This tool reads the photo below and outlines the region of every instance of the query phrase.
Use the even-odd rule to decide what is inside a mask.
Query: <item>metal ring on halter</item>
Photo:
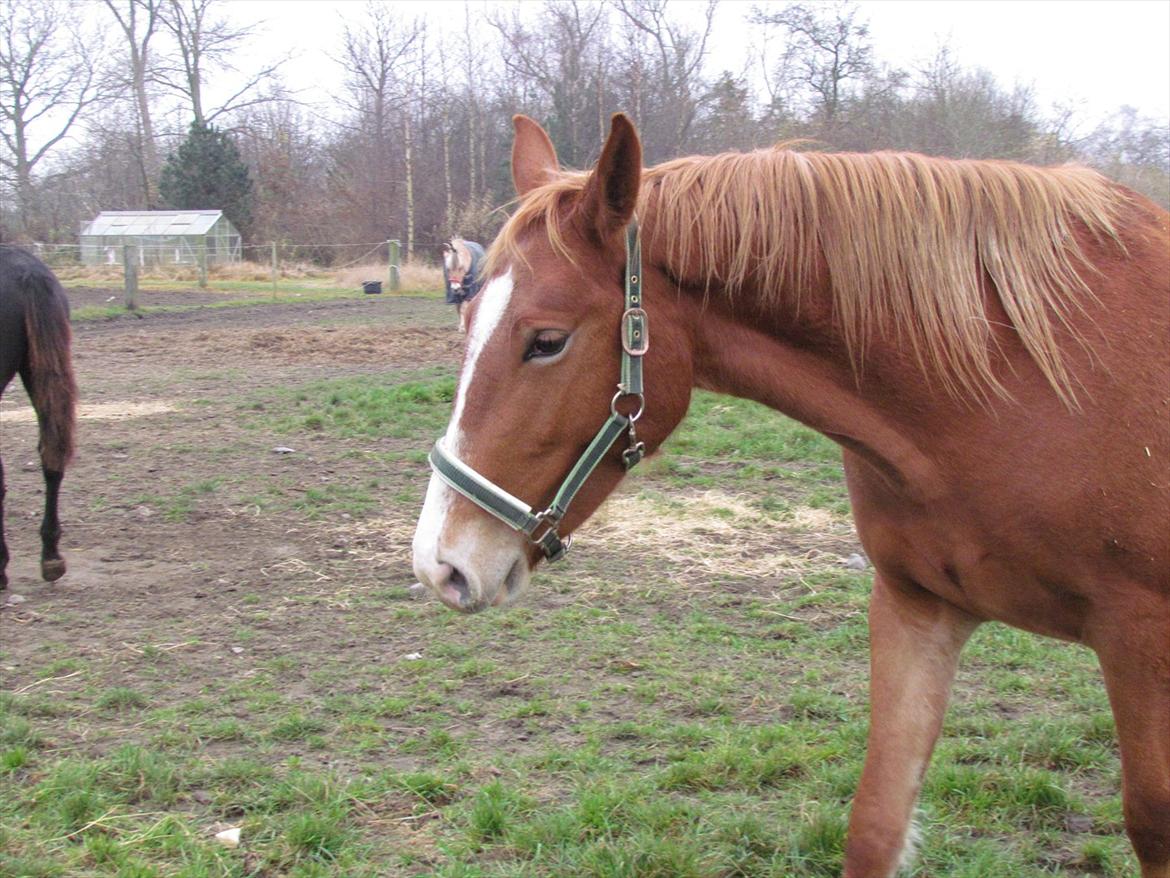
[[[539,513],[535,516],[537,523],[528,535],[529,539],[533,542],[539,544],[542,539],[550,532],[555,532],[560,523],[560,516],[554,513],[551,508]],[[545,528],[543,532],[539,531],[541,527]]]
[[[641,393],[631,393],[621,390],[620,386],[611,401],[611,413],[615,416],[619,416],[616,406],[618,400],[625,396],[636,396],[638,399],[638,409],[633,415],[620,415],[626,418],[631,424],[637,421],[643,413],[645,405],[644,395]]]

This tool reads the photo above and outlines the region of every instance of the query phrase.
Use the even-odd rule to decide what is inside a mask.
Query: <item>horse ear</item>
[[[625,114],[615,113],[611,120],[611,130],[596,168],[585,186],[580,209],[586,222],[604,239],[617,230],[626,226],[634,214],[637,202],[642,172],[642,147],[634,125]]]
[[[515,136],[512,152],[512,173],[517,194],[523,196],[533,189],[549,181],[560,168],[554,147],[547,134],[538,123],[526,116],[517,114],[513,118]]]

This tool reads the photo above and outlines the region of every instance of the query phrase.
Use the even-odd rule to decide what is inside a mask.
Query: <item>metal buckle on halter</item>
[[[646,311],[640,307],[628,308],[623,314],[621,322],[621,343],[624,351],[628,356],[639,357],[645,355],[649,348],[648,319]]]
[[[563,538],[555,532],[563,516],[550,508],[538,513],[535,517],[537,523],[528,534],[529,541],[541,547],[549,561],[559,560],[570,548],[572,541],[572,535]],[[556,548],[550,551],[548,541],[550,534],[553,538]],[[541,526],[544,530],[540,531]]]

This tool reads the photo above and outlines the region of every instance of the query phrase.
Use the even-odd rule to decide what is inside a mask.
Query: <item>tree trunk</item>
[[[409,105],[403,114],[404,177],[406,208],[406,258],[408,262],[413,258],[414,250],[415,209],[413,179],[414,175],[413,150],[413,125]]]
[[[149,46],[158,24],[160,4],[157,0],[128,0],[124,14],[114,0],[106,0],[106,6],[117,20],[129,48],[131,90],[137,115],[137,122],[140,147],[136,156],[138,163],[137,173],[142,182],[142,205],[152,210],[158,204],[157,183],[160,166],[157,145],[155,139],[147,85],[150,63]],[[139,11],[145,16],[143,33],[139,34]]]
[[[445,95],[441,96],[442,103],[441,117],[444,185],[445,204],[444,211],[444,231],[451,234],[456,230],[450,229],[454,219],[452,170],[451,169],[451,146],[449,101]]]

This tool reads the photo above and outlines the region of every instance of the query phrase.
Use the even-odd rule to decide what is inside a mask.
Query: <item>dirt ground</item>
[[[397,585],[410,584],[408,533],[378,545],[376,570],[359,560],[336,521],[283,520],[233,502],[248,486],[218,492],[177,521],[162,512],[158,498],[181,498],[190,485],[243,477],[287,483],[293,491],[344,481],[342,451],[327,439],[289,438],[242,428],[235,411],[241,400],[312,380],[456,364],[462,343],[451,309],[436,300],[368,297],[298,305],[263,305],[157,313],[74,325],[74,358],[81,394],[77,458],[65,476],[61,508],[68,575],[53,586],[38,580],[38,528],[43,496],[31,412],[19,383],[9,388],[0,407],[0,447],[8,479],[6,532],[12,556],[9,590],[0,595],[0,633],[6,658],[0,671],[3,689],[17,691],[38,681],[28,675],[33,666],[43,667],[46,648],[82,662],[123,648],[129,661],[144,643],[189,644],[182,677],[174,685],[195,693],[223,673],[223,664],[237,658],[229,649],[233,594],[263,589],[286,601],[342,567],[349,582],[370,578]],[[248,645],[252,662],[272,651],[296,648],[276,623],[270,640]],[[100,304],[118,291],[93,288],[69,291],[72,305]],[[195,304],[207,293],[150,293],[154,304]],[[298,629],[307,644],[325,634],[313,624]],[[392,485],[402,474],[382,472]],[[294,443],[293,453],[273,452]],[[394,441],[371,443],[384,450]]]

